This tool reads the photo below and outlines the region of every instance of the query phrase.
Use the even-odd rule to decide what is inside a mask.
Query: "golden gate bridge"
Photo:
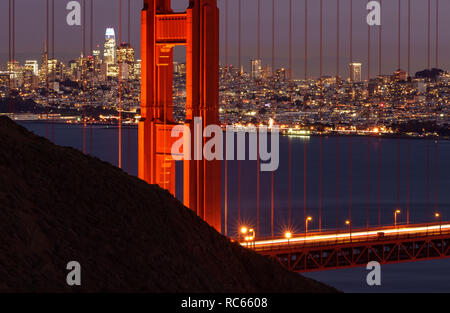
[[[157,184],[175,195],[175,161],[171,155],[170,148],[173,142],[170,132],[177,123],[173,120],[173,79],[172,75],[173,51],[175,46],[186,46],[186,119],[184,124],[193,131],[193,117],[202,117],[204,125],[219,124],[219,103],[224,104],[226,113],[227,99],[219,99],[219,65],[220,43],[224,46],[225,69],[229,68],[229,6],[231,2],[237,4],[238,18],[238,69],[242,64],[242,1],[216,0],[190,0],[185,12],[173,12],[170,0],[144,0],[141,15],[141,56],[142,60],[141,95],[141,118],[139,122],[139,177],[151,184]],[[375,260],[383,264],[442,258],[450,257],[450,222],[443,221],[442,213],[437,206],[437,187],[435,181],[435,206],[431,209],[430,152],[430,140],[427,140],[427,209],[425,223],[410,223],[410,156],[408,139],[408,158],[406,223],[397,223],[397,215],[401,213],[399,204],[400,188],[397,187],[397,206],[393,209],[394,225],[370,225],[368,204],[365,227],[353,228],[352,213],[352,153],[351,136],[348,155],[349,163],[349,196],[348,219],[344,222],[348,228],[340,229],[336,207],[336,230],[324,230],[322,226],[322,212],[323,142],[320,136],[319,169],[318,230],[308,230],[308,224],[313,218],[307,214],[306,190],[308,185],[306,173],[308,169],[305,142],[304,171],[304,231],[300,233],[290,231],[277,235],[274,229],[274,218],[276,214],[274,204],[274,172],[271,176],[270,237],[262,237],[260,227],[260,187],[259,158],[257,162],[255,182],[257,186],[256,209],[256,225],[240,225],[238,230],[239,236],[231,239],[246,247],[275,260],[290,270],[301,272],[360,266]],[[196,160],[183,160],[183,202],[218,231],[229,235],[227,176],[228,168],[225,160],[225,177],[222,181],[220,161]],[[293,78],[293,27],[294,17],[304,19],[304,78],[309,79],[309,39],[308,21],[311,17],[308,5],[312,1],[302,0],[304,6],[302,12],[293,12],[293,0],[289,0],[288,38],[289,78]],[[353,0],[335,0],[336,5],[336,78],[340,75],[342,11],[345,5],[350,13],[348,47],[350,64],[354,61]],[[378,73],[382,75],[383,53],[383,26],[367,26],[368,81],[373,73],[370,66],[374,62],[373,51],[378,46]],[[411,1],[397,0],[398,28],[397,67],[402,68],[401,5],[406,3],[408,15],[407,22],[407,70],[411,72]],[[54,54],[54,0],[46,0],[47,7],[46,36],[46,49]],[[324,0],[319,0],[319,78],[324,74],[323,58],[324,44]],[[15,0],[9,0],[9,61],[15,60]],[[426,21],[427,37],[427,68],[431,69],[432,49],[431,41],[432,19],[431,0],[425,0],[428,5]],[[271,65],[275,70],[276,22],[275,14],[276,2],[271,0],[272,10],[271,31]],[[256,11],[257,21],[257,57],[261,60],[261,3],[270,1],[258,0],[252,2]],[[437,69],[439,62],[439,0],[434,0],[435,14],[435,60]],[[289,180],[288,184],[289,224],[291,224],[292,201],[291,170],[292,163],[291,146],[289,141]],[[119,106],[118,129],[119,167],[122,167],[122,119]],[[86,50],[86,0],[83,0],[82,46],[84,55],[88,54]],[[83,117],[83,151],[86,152],[86,116],[84,112]],[[119,4],[120,38],[122,38],[122,0],[118,0]],[[92,53],[93,4],[90,0],[91,49]],[[220,39],[219,29],[220,19],[224,19],[224,38]],[[130,32],[130,0],[128,4],[128,31]],[[371,39],[376,31],[379,40],[375,45]],[[47,137],[53,138],[53,125],[47,133]],[[123,94],[119,80],[119,105]],[[397,186],[400,181],[400,170],[397,166]],[[371,183],[370,171],[367,172],[367,185]],[[14,104],[11,96],[10,112],[14,112]],[[336,198],[337,202],[339,184],[336,178]],[[225,184],[225,193],[221,194],[221,183]],[[435,179],[439,170],[435,161]],[[239,160],[239,182],[242,174]],[[222,197],[224,202],[224,212],[222,212]],[[241,194],[239,189],[239,212]],[[369,202],[370,196],[368,187],[367,196]],[[220,12],[217,3],[223,8]],[[381,208],[378,204],[378,217]],[[224,124],[228,123],[226,114]],[[397,159],[400,165],[400,153]],[[49,78],[47,73],[47,90]],[[381,196],[378,191],[378,202]]]

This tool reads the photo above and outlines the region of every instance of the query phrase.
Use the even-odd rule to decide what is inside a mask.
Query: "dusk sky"
[[[46,34],[45,12],[46,0],[16,0],[16,57],[21,63],[26,59],[40,59]],[[81,27],[66,25],[66,16],[68,12],[65,8],[69,0],[55,0],[55,57],[66,62],[78,56],[82,49]],[[427,0],[412,0],[412,38],[411,42],[412,72],[427,67]],[[383,72],[390,73],[397,68],[397,20],[398,0],[383,0],[382,22],[383,28]],[[250,59],[257,56],[257,0],[242,0],[242,63],[248,71]],[[324,74],[334,74],[336,69],[336,0],[324,0]],[[94,0],[94,45],[103,45],[106,27],[115,27],[117,39],[119,19],[118,13],[119,0]],[[289,0],[276,0],[275,55],[277,67],[288,65]],[[367,47],[366,0],[354,0],[354,19],[353,24],[354,60],[363,63],[363,75],[367,75]],[[303,78],[304,6],[304,0],[293,0],[294,21],[293,28],[294,45],[293,50],[293,73],[295,78]],[[309,0],[309,56],[308,60],[311,77],[317,76],[319,69],[319,0]],[[450,21],[447,16],[450,11],[450,1],[439,1],[440,22],[440,68],[450,69],[450,32]],[[261,0],[262,50],[263,64],[271,64],[272,12],[272,0]],[[349,48],[349,0],[340,0],[341,24],[341,51],[341,73],[345,78],[348,74]],[[229,60],[233,65],[237,64],[237,34],[238,0],[229,0]],[[1,68],[5,69],[8,53],[8,0],[0,1],[0,18],[2,25],[0,35],[0,48]],[[131,0],[131,43],[137,50],[137,58],[140,58],[140,11],[143,0]],[[402,68],[407,69],[407,0],[401,0],[401,40]],[[372,55],[371,70],[374,75],[378,67],[378,26],[372,26]],[[218,0],[221,13],[221,62],[224,63],[225,41],[225,0]],[[431,61],[435,65],[435,6],[436,0],[432,0]],[[123,0],[123,41],[127,41],[127,10],[128,0]],[[172,0],[172,6],[175,11],[183,11],[187,6],[189,0]],[[183,48],[177,48],[176,59],[183,60]],[[86,0],[89,18],[90,0]],[[88,50],[90,40],[88,36],[86,44]]]

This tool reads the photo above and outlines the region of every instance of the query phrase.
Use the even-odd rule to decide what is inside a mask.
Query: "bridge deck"
[[[421,224],[379,227],[366,229],[358,229],[353,231],[310,233],[306,236],[295,236],[289,239],[283,238],[264,239],[251,242],[241,242],[241,244],[273,259],[292,271],[301,272],[351,267],[364,266],[370,261],[376,261],[382,264],[406,262],[450,257],[450,223]]]

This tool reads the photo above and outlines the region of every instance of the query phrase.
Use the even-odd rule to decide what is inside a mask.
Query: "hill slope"
[[[57,146],[17,125],[7,118],[0,117],[0,292],[120,291],[127,292],[323,292],[335,290],[322,284],[287,271],[267,259],[230,242],[227,238],[218,233],[165,191],[129,175],[109,164],[70,148]],[[81,287],[69,287],[66,283],[66,264],[73,259],[81,264],[82,282]]]

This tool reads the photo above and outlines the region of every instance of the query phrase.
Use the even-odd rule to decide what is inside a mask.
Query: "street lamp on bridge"
[[[394,226],[397,226],[397,215],[401,213],[401,212],[398,208],[394,213]]]
[[[439,228],[441,234],[442,221],[442,217],[440,213],[438,212],[435,213],[435,218],[439,220]]]
[[[288,240],[288,244],[289,246],[289,241],[292,237],[292,233],[290,231],[286,231],[284,234],[284,237]]]
[[[312,220],[312,218],[313,217],[309,216],[305,219],[305,235],[307,234],[308,230],[308,222]]]
[[[244,234],[244,239],[247,243],[247,247],[248,246],[250,242],[254,242],[255,238],[255,232],[253,228],[247,228],[246,226],[242,226],[244,227],[241,227],[240,232],[243,236]]]
[[[347,226],[348,224],[349,229],[350,243],[352,240],[352,225],[350,220],[346,220],[345,223]]]

